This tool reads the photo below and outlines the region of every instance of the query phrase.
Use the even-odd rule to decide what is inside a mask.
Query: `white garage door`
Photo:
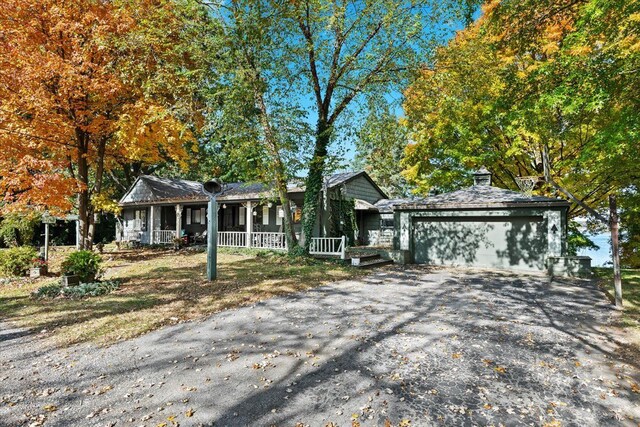
[[[543,270],[547,247],[547,225],[543,217],[500,217],[496,218],[478,217],[453,218],[449,217],[435,219],[431,218],[414,218],[414,233],[413,238],[415,262],[421,264],[516,269]]]

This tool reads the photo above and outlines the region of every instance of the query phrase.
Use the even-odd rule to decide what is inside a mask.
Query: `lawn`
[[[622,326],[631,330],[638,343],[640,343],[640,270],[636,269],[622,269],[622,286],[624,310],[622,316]],[[613,272],[612,268],[594,268],[595,276],[601,279],[600,282],[601,286],[612,296],[614,295]]]
[[[249,253],[222,249],[218,256],[218,280],[212,283],[206,281],[206,255],[201,252],[176,252],[169,250],[132,250],[104,253],[106,278],[121,280],[120,288],[109,295],[78,300],[59,299],[49,300],[36,300],[30,297],[31,292],[44,284],[51,283],[58,279],[24,280],[0,285],[0,319],[13,321],[19,326],[31,329],[57,345],[85,342],[108,344],[140,335],[165,325],[200,318],[225,309],[253,303],[277,295],[304,290],[330,282],[360,275],[361,271],[330,261],[306,260],[293,260],[281,254],[265,253]],[[54,256],[52,267],[59,265]]]

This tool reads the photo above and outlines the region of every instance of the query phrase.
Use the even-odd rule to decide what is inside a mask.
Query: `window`
[[[269,225],[269,210],[270,210],[268,206],[263,206],[262,211],[262,224],[265,225]]]
[[[206,208],[200,208],[200,224],[203,225],[207,223],[206,210]]]
[[[199,209],[193,209],[192,211],[192,215],[191,220],[192,218],[192,223],[196,224],[200,224],[201,222],[201,210]]]
[[[282,206],[280,205],[278,205],[276,211],[277,212],[276,219],[276,225],[282,225],[282,220],[284,216],[284,211]]]
[[[383,229],[393,229],[394,227],[394,219],[392,218],[382,218],[380,221],[380,228]]]
[[[241,225],[245,225],[246,212],[246,208],[241,206],[240,208],[239,206],[238,224]]]
[[[192,214],[192,210],[191,208],[187,208],[186,211],[186,224],[189,225],[192,223],[192,217],[191,219]]]
[[[302,208],[298,207],[296,207],[293,215],[293,219],[294,223],[300,223],[302,216]]]
[[[136,229],[142,231],[146,231],[147,227],[147,210],[145,209],[136,209],[134,213],[134,229]]]

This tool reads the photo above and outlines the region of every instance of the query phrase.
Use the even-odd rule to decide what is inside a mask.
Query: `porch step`
[[[381,258],[379,254],[348,254],[348,259],[352,260],[352,265],[358,265],[359,263],[363,263]]]
[[[386,265],[393,264],[393,260],[389,260],[380,258],[361,263],[360,264],[355,266],[356,268],[363,269],[379,267]]]

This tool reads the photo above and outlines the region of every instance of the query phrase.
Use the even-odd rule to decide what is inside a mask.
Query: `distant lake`
[[[587,256],[591,257],[592,261],[591,265],[595,267],[604,266],[607,262],[610,267],[611,263],[610,240],[610,233],[601,233],[603,234],[587,235],[594,243],[601,248],[598,250],[584,250],[580,251],[578,255]]]

